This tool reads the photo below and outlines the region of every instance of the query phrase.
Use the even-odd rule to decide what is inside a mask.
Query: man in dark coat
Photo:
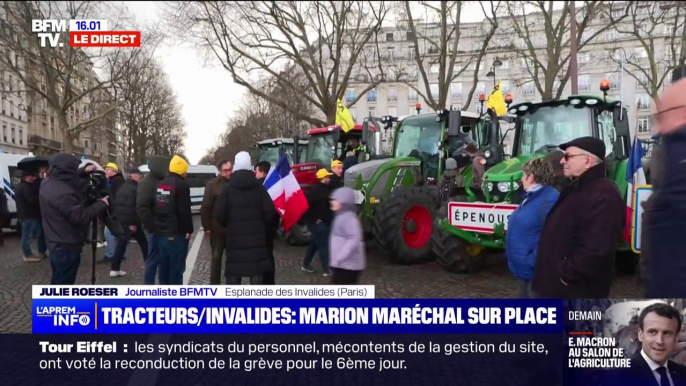
[[[38,262],[47,257],[46,254],[47,248],[42,223],[42,219],[39,200],[40,181],[36,173],[26,171],[22,177],[20,182],[15,190],[15,200],[17,212],[17,219],[21,224],[21,245],[24,262]],[[37,241],[38,257],[34,255],[31,249],[31,244],[34,238]]]
[[[82,188],[82,180],[78,174],[80,160],[70,154],[59,153],[50,157],[48,178],[43,180],[39,195],[43,226],[48,246],[52,269],[51,285],[66,284],[74,284],[80,263],[82,250],[87,238],[88,228],[92,221],[105,212],[108,206],[108,198],[103,198],[86,206],[86,198]]]
[[[617,243],[621,240],[626,214],[625,204],[615,183],[607,178],[604,161],[606,149],[603,141],[592,137],[582,137],[561,145],[560,148],[566,152],[562,160],[565,176],[573,179],[572,183],[561,192],[558,200],[547,216],[539,241],[536,266],[532,285],[532,289],[542,297],[551,298],[605,298],[609,296],[614,274],[615,254]]]
[[[110,277],[118,277],[125,276],[127,273],[121,270],[121,261],[131,238],[135,239],[139,246],[144,260],[147,259],[148,249],[147,240],[142,228],[141,222],[136,211],[137,188],[139,183],[142,179],[142,172],[137,168],[128,169],[129,178],[119,189],[112,207],[112,220],[118,222],[122,229],[122,233],[117,238],[117,244],[111,266]]]
[[[149,172],[138,185],[137,192],[136,211],[140,220],[147,239],[148,251],[147,258],[145,264],[144,283],[154,285],[158,264],[158,249],[157,245],[155,220],[154,216],[155,196],[157,185],[168,173],[171,156],[154,155],[150,159],[148,163]]]
[[[7,198],[4,190],[0,192],[0,246],[4,246],[4,236],[2,228],[10,226],[10,214],[8,210],[7,202]]]
[[[159,282],[163,285],[183,285],[183,277],[186,267],[185,263],[188,252],[189,240],[194,230],[191,209],[190,187],[185,180],[188,169],[188,164],[182,157],[175,155],[169,163],[169,174],[157,184],[154,213],[156,236],[158,244],[159,272]]]
[[[263,275],[263,280],[262,284],[275,284],[275,259],[273,251],[274,247],[274,240],[276,237],[280,224],[281,217],[276,211],[276,206],[273,207],[274,213],[274,219],[272,223],[268,228],[267,242],[272,268]],[[260,184],[264,185],[265,179],[271,168],[271,164],[266,161],[256,164],[256,177]]]
[[[343,162],[338,160],[334,160],[331,164],[331,170],[333,174],[330,177],[330,187],[332,191],[333,191],[344,186],[343,175]]]
[[[105,169],[105,173],[108,179],[109,188],[110,208],[111,211],[117,192],[121,186],[125,183],[125,179],[118,166],[114,163],[111,162],[106,164]],[[111,224],[106,224],[108,225],[104,232],[105,239],[107,244],[104,260],[110,260],[113,258],[116,248],[116,243],[115,230],[111,229]]]
[[[639,316],[639,327],[638,338],[641,343],[641,350],[631,357],[631,367],[623,369],[609,371],[604,377],[602,385],[617,385],[621,384],[632,385],[686,386],[686,367],[670,360],[678,345],[678,339],[683,321],[679,310],[666,303],[655,303],[642,310]]]
[[[665,92],[658,105],[655,128],[660,138],[659,150],[653,155],[654,159],[651,165],[651,176],[653,192],[650,198],[644,206],[645,211],[642,223],[641,245],[642,275],[646,297],[655,298],[686,297],[686,261],[683,257],[686,249],[686,239],[683,231],[686,226],[686,192],[683,185],[686,180],[686,106],[683,101],[683,96],[686,91],[686,79],[682,79],[675,83]]]
[[[303,263],[302,270],[313,274],[314,270],[311,265],[315,255],[318,251],[324,277],[325,276],[330,276],[331,272],[329,268],[329,244],[330,228],[333,221],[333,213],[330,206],[330,200],[331,190],[329,185],[331,173],[325,169],[321,169],[315,174],[319,182],[313,187],[305,193],[307,198],[309,207],[307,211],[303,216],[312,235],[309,246],[306,252]]]
[[[264,274],[272,268],[268,244],[269,227],[273,223],[275,214],[274,205],[268,193],[257,179],[251,169],[250,155],[246,152],[240,152],[235,156],[234,171],[231,178],[223,190],[215,208],[215,217],[220,225],[226,229],[226,265],[225,269],[226,283],[230,285],[240,284],[243,277],[248,277],[251,284],[262,284]]]
[[[201,218],[201,222],[206,236],[210,237],[211,252],[210,283],[216,285],[221,283],[222,264],[225,248],[225,242],[226,238],[224,229],[218,223],[214,217],[214,208],[217,200],[230,177],[233,170],[233,166],[231,162],[227,160],[222,160],[216,165],[220,174],[206,184],[200,210]]]

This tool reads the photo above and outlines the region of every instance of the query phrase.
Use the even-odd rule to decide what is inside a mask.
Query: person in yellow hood
[[[158,268],[159,276],[159,283],[163,285],[183,285],[183,276],[190,238],[194,230],[191,209],[190,187],[185,180],[188,169],[188,162],[176,154],[169,163],[169,174],[157,184],[154,212],[156,232],[158,242],[159,264]]]

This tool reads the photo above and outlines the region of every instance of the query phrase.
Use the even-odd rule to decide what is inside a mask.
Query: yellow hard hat
[[[105,168],[109,168],[115,170],[115,171],[119,171],[118,167],[115,163],[111,163],[111,162],[106,164]]]
[[[317,179],[322,179],[328,176],[330,176],[334,173],[331,173],[324,168],[322,168],[318,170],[316,174]]]
[[[342,167],[343,165],[343,163],[339,160],[333,160],[331,164],[331,168],[338,167]]]

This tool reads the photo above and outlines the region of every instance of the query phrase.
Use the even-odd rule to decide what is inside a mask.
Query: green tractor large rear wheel
[[[396,189],[382,199],[375,209],[374,222],[372,231],[377,247],[390,262],[400,264],[415,264],[425,262],[433,259],[431,236],[433,231],[435,215],[437,204],[437,190],[429,187],[401,187]]]
[[[433,253],[435,254],[437,263],[446,270],[455,273],[474,273],[480,271],[485,265],[486,250],[478,245],[471,244],[464,240],[438,227],[438,222],[447,217],[447,208],[442,208],[437,217],[432,238]],[[466,201],[466,196],[462,200],[458,199],[457,201]]]

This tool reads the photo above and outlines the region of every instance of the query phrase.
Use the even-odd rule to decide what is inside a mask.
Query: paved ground
[[[471,275],[460,275],[448,273],[434,263],[412,266],[397,266],[389,264],[371,248],[368,252],[368,269],[362,277],[362,284],[375,284],[377,297],[384,298],[512,298],[517,296],[517,284],[510,274],[502,257],[495,255],[490,257],[488,267],[480,273]],[[0,250],[0,332],[31,332],[31,284],[49,284],[51,271],[49,261],[37,263],[23,263],[18,238],[11,234],[6,236],[5,245]],[[319,274],[309,274],[300,270],[301,260],[305,251],[305,247],[293,247],[277,242],[275,248],[277,271],[276,279],[278,284],[326,284],[330,280]],[[142,258],[137,244],[132,244],[127,252],[128,260],[123,262],[122,269],[128,273],[127,277],[113,279],[108,277],[109,264],[102,261],[104,248],[98,249],[96,257],[96,284],[143,284]],[[209,271],[210,251],[209,242],[206,238],[202,243],[188,284],[205,284],[209,282]],[[632,275],[619,275],[613,287],[612,298],[642,298],[642,291]],[[77,284],[90,284],[92,261],[90,248],[86,248],[79,272]],[[196,229],[200,228],[199,217],[195,215]],[[318,261],[315,259],[314,267],[318,270]]]

